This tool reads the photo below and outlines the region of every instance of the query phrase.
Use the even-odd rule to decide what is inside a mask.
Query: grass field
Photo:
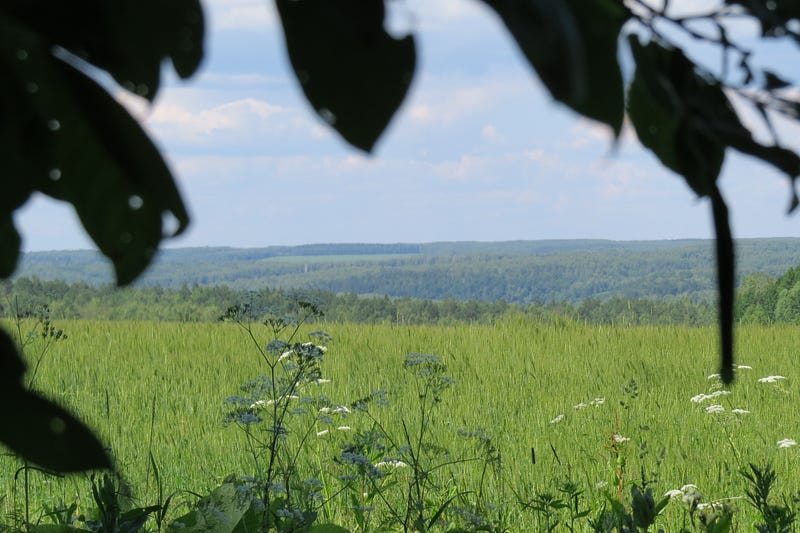
[[[613,493],[622,473],[627,498],[630,484],[647,477],[657,495],[690,483],[696,485],[707,502],[731,497],[744,532],[751,513],[743,498],[746,483],[738,471],[750,462],[775,466],[778,491],[788,495],[800,489],[797,467],[800,447],[778,447],[782,439],[800,439],[800,421],[797,416],[799,327],[744,327],[737,329],[738,364],[753,367],[739,369],[731,393],[703,399],[697,395],[717,390],[712,373],[717,371],[716,331],[703,328],[653,327],[624,328],[588,326],[565,322],[537,323],[519,319],[490,326],[416,327],[387,325],[319,324],[332,337],[322,368],[325,394],[344,405],[377,389],[387,390],[390,405],[373,412],[389,430],[401,432],[401,418],[416,424],[416,391],[402,367],[405,355],[412,352],[440,355],[456,382],[433,411],[434,440],[454,457],[474,456],[473,443],[457,432],[482,428],[502,454],[503,476],[486,481],[486,500],[504,510],[510,531],[531,530],[537,517],[517,504],[545,492],[558,494],[558,487],[569,478],[581,487],[587,507],[601,508],[605,493]],[[155,499],[156,487],[148,457],[151,450],[168,492],[179,491],[178,500],[189,502],[215,488],[227,474],[255,474],[242,431],[223,425],[224,399],[237,393],[239,384],[264,372],[264,365],[249,339],[233,324],[203,324],[81,321],[58,323],[70,337],[52,346],[40,366],[34,387],[78,412],[111,448],[119,467],[143,502]],[[28,488],[35,507],[78,498],[87,504],[89,485],[84,475],[60,480],[32,472]],[[340,423],[351,427],[319,437],[306,467],[330,462],[344,441],[371,423],[354,414]],[[16,458],[2,458],[6,514],[20,509],[23,495]],[[474,491],[482,470],[480,461],[441,469],[438,474]],[[679,502],[668,505],[661,523],[677,525],[685,514]],[[333,509],[331,517],[346,523],[346,513]],[[778,375],[785,377],[770,383],[758,379]],[[36,344],[29,346],[28,356],[36,357]]]

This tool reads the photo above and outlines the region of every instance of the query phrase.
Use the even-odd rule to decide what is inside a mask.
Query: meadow
[[[320,371],[326,381],[314,386],[343,407],[380,389],[387,392],[388,406],[370,408],[369,415],[344,413],[309,432],[301,468],[305,474],[328,484],[324,517],[355,531],[358,525],[348,508],[352,501],[337,499],[336,481],[323,476],[342,466],[336,460],[345,444],[379,426],[396,435],[420,424],[419,390],[402,363],[409,352],[439,355],[454,383],[428,411],[431,445],[441,459],[434,471],[440,492],[429,494],[455,508],[479,510],[497,531],[540,530],[544,513],[561,517],[561,528],[587,529],[587,518],[568,520],[569,509],[546,503],[574,496],[592,517],[615,496],[630,501],[631,485],[649,486],[658,499],[669,490],[693,484],[702,495],[702,502],[724,502],[734,510],[734,530],[750,531],[757,519],[745,496],[748,485],[739,470],[771,464],[776,471],[775,502],[790,505],[800,486],[796,469],[800,448],[785,439],[799,439],[797,347],[800,343],[800,328],[785,326],[747,326],[737,329],[737,381],[727,394],[713,375],[717,368],[717,336],[715,328],[596,326],[555,319],[543,321],[516,317],[491,325],[422,326],[323,323],[302,327],[298,339],[319,328],[331,335]],[[263,359],[242,329],[231,323],[207,324],[107,321],[59,321],[68,338],[49,347],[38,368],[33,386],[77,412],[104,439],[139,502],[152,503],[162,493],[175,493],[170,516],[185,514],[198,495],[208,494],[229,475],[256,475],[252,452],[240,427],[224,424],[225,399],[240,392],[239,385],[266,372]],[[44,510],[61,502],[78,502],[78,511],[92,504],[87,474],[59,478],[31,471],[27,485],[32,521],[43,520]],[[5,516],[19,515],[25,499],[19,461],[7,455],[1,459]],[[669,503],[656,523],[670,532],[687,523],[687,509],[678,499]],[[262,346],[271,339],[268,328],[255,328]],[[39,354],[36,342],[26,349],[33,366]]]

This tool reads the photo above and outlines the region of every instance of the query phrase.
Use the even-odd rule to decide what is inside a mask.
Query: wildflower
[[[717,373],[715,373],[707,376],[707,380],[717,379],[721,377],[721,374]]]
[[[316,436],[320,437],[329,433],[329,431],[330,430],[327,429],[317,432]]]
[[[590,404],[591,405],[595,407],[602,406],[605,402],[605,398],[603,397],[598,397],[591,401]]]
[[[667,497],[675,499],[675,498],[683,496],[683,492],[679,489],[671,489],[664,493],[663,497]]]
[[[587,407],[587,404],[583,402],[581,402],[577,404],[572,407],[577,410],[580,409]]]
[[[556,424],[560,422],[564,419],[565,415],[564,414],[560,414],[550,421],[550,424]]]
[[[760,383],[775,383],[779,381],[780,380],[787,379],[783,376],[777,375],[772,375],[762,378],[758,379],[759,384]]]
[[[732,391],[726,390],[717,390],[708,394],[701,393],[695,396],[690,399],[693,403],[701,403],[706,400],[715,398],[721,396],[730,395]]]
[[[719,404],[713,404],[706,407],[705,411],[710,414],[724,412],[725,410],[723,406]]]
[[[737,365],[736,370],[745,369],[752,370],[752,367],[748,365]]]
[[[332,382],[331,381],[330,379],[317,378],[312,382],[318,385],[328,383]]]
[[[734,409],[733,408],[731,412],[735,414],[749,414],[750,412],[749,410],[738,408]]]
[[[614,433],[611,438],[614,444],[621,444],[625,442],[630,441],[629,437],[622,436],[622,435],[618,433]]]
[[[606,481],[599,481],[601,482],[597,482],[595,485],[596,488],[599,489],[605,488],[608,484],[608,482]]]
[[[698,506],[702,498],[702,494],[698,491],[695,485],[691,484],[687,484],[682,487],[681,490],[683,493],[681,500],[683,504],[688,506],[694,509]]]
[[[792,447],[797,445],[797,442],[793,439],[785,438],[777,442],[777,444],[779,448],[787,448]]]
[[[394,468],[401,468],[409,466],[405,462],[398,460],[394,460],[390,459],[388,460],[382,461],[373,465],[377,468],[389,467]]]
[[[342,431],[348,431],[352,429],[350,428],[352,427],[343,425],[337,427],[337,430]]]
[[[280,362],[290,357],[294,352],[294,350],[288,350],[290,351],[286,351],[281,354],[278,359],[278,362]]]

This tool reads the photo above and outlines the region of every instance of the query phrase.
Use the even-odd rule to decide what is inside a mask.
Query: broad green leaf
[[[620,132],[624,116],[624,90],[621,72],[617,58],[617,43],[622,26],[629,19],[629,13],[622,3],[614,0],[566,0],[562,2],[547,0],[483,0],[497,12],[510,31],[524,54],[554,98],[583,115],[609,125],[617,136]]]
[[[37,88],[27,99],[27,114],[35,118],[31,122],[47,124],[47,131],[38,140],[45,145],[38,168],[19,165],[21,169],[16,181],[73,204],[87,231],[103,253],[112,260],[119,284],[129,284],[147,267],[163,236],[162,225],[165,215],[175,219],[174,235],[180,233],[188,224],[188,216],[169,170],[155,147],[135,120],[104,90],[84,74],[51,55],[46,45],[34,34],[11,24],[0,16],[0,49],[24,51],[24,60],[10,61],[4,56],[12,76],[6,83],[23,88],[33,83]]]
[[[253,503],[253,499],[248,490],[240,490],[240,486],[232,482],[225,482],[208,495],[198,501],[194,509],[187,514],[176,519],[167,526],[167,533],[210,531],[217,533],[231,533],[237,530],[241,521],[245,518]]]
[[[10,0],[3,3],[0,9],[38,36],[48,47],[56,45],[68,50],[82,59],[108,72],[124,87],[152,100],[160,85],[160,69],[164,59],[170,59],[179,75],[186,78],[195,72],[203,56],[204,18],[199,0],[116,0],[111,2],[102,0],[86,0],[67,2],[52,2],[48,0]]]
[[[289,58],[295,74],[306,97],[319,116],[331,125],[351,145],[369,152],[388,124],[405,97],[414,74],[416,60],[414,39],[410,36],[395,40],[383,28],[385,10],[383,0],[276,0],[284,32]]]
[[[25,366],[10,337],[0,329],[0,398],[3,408],[0,412],[0,441],[21,457],[44,468],[62,472],[70,472],[111,467],[111,463],[101,443],[84,424],[58,405],[23,387],[22,378]]]
[[[720,86],[698,75],[693,65],[680,50],[665,48],[653,42],[643,46],[634,38],[630,38],[637,66],[636,74],[629,92],[629,114],[642,143],[654,152],[665,165],[682,175],[698,195],[705,196],[709,194],[720,170],[725,148],[729,146],[741,152],[758,158],[782,171],[793,181],[800,173],[800,158],[795,152],[779,146],[764,145],[754,140],[752,134],[740,121],[730,101]]]
[[[636,64],[636,72],[628,93],[628,112],[641,143],[652,151],[664,165],[683,176],[689,186],[700,196],[707,196],[713,190],[724,159],[724,145],[703,126],[703,113],[701,107],[704,100],[715,99],[717,92],[724,98],[720,88],[710,86],[695,73],[693,64],[678,50],[666,48],[653,41],[643,46],[634,35],[630,42]]]

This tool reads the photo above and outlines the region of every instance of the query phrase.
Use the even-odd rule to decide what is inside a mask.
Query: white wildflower
[[[695,396],[690,399],[693,403],[701,403],[709,399],[712,399],[721,396],[731,395],[731,391],[727,390],[717,390],[708,394],[702,393]]]
[[[721,374],[719,373],[715,373],[707,376],[707,380],[717,379],[721,377]]]
[[[606,402],[604,397],[599,397],[597,398],[596,398],[590,402],[590,405],[597,407],[602,405]]]
[[[683,492],[679,489],[672,489],[664,493],[663,497],[675,498],[683,496]]]
[[[736,408],[731,410],[731,412],[735,414],[749,414],[750,412],[751,411],[744,409],[740,408]]]
[[[581,402],[577,404],[572,407],[577,410],[579,409],[582,409],[587,407],[587,404],[583,402]]]
[[[351,413],[350,409],[345,406],[341,405],[339,405],[334,408],[335,413],[336,412],[342,414],[347,414]]]
[[[329,433],[329,431],[327,428],[316,433],[317,436],[320,437],[325,435]]]
[[[772,375],[770,376],[765,377],[758,379],[759,384],[760,383],[775,383],[779,381],[780,380],[787,379],[783,376],[777,375]]]
[[[265,401],[263,400],[257,400],[256,402],[252,403],[249,407],[250,409],[259,408],[265,406]]]
[[[737,365],[737,370],[743,369],[752,370],[752,367],[748,365]]]
[[[342,431],[348,431],[352,429],[350,428],[352,427],[343,425],[344,426],[339,426],[338,425],[337,430]]]
[[[608,484],[608,482],[606,481],[599,481],[601,482],[597,482],[595,485],[596,488],[599,489],[605,488]]]
[[[373,465],[377,468],[391,467],[392,468],[401,468],[409,466],[405,462],[398,460],[385,460],[387,461],[382,461]]]
[[[779,448],[787,448],[792,447],[797,445],[797,442],[793,439],[785,438],[777,442],[777,444]]]
[[[723,406],[719,404],[714,404],[707,406],[705,409],[706,412],[711,414],[716,413],[724,412],[725,410]]]
[[[617,433],[616,433],[612,435],[612,440],[614,444],[621,444],[623,443],[632,440],[628,437],[622,436],[621,434]]]
[[[556,424],[560,422],[564,419],[565,415],[564,414],[560,414],[550,421],[550,424]]]
[[[692,484],[684,484],[680,489],[680,490],[683,494],[691,489],[693,489],[695,492],[697,489],[696,485]]]
[[[329,379],[317,378],[319,379],[316,379],[312,382],[318,385],[322,384],[329,383],[332,381]]]
[[[294,352],[293,350],[289,350],[289,351],[284,352],[279,356],[278,361],[279,362],[280,362],[291,356]]]

